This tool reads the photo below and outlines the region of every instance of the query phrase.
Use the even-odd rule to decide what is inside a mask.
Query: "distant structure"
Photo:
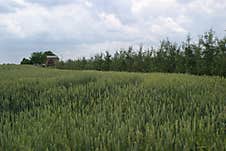
[[[56,64],[59,60],[58,56],[47,56],[46,65],[47,66],[55,66]]]

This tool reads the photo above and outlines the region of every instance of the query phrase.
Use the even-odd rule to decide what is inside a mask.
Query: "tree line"
[[[83,58],[72,60],[70,59],[66,61],[60,61],[56,67],[60,69],[88,70],[111,71],[143,72],[156,72],[179,73],[185,73],[199,75],[213,75],[226,76],[226,37],[221,39],[216,36],[214,31],[211,29],[210,31],[206,32],[197,39],[199,40],[194,43],[189,35],[184,42],[180,44],[169,41],[169,39],[162,40],[158,48],[153,47],[147,50],[143,50],[143,46],[140,46],[139,50],[135,50],[131,47],[127,50],[123,50],[117,51],[113,54],[110,54],[109,51],[95,55],[94,57],[88,58],[83,57]],[[33,53],[30,60],[33,65],[35,58],[37,59],[36,62],[43,62],[38,60],[37,53]]]
[[[186,73],[198,75],[213,75],[226,76],[226,36],[222,39],[217,38],[214,31],[210,30],[199,37],[198,42],[192,42],[191,37],[188,35],[186,41],[179,45],[179,44],[171,42],[167,39],[160,42],[160,46],[157,48],[152,48],[144,51],[142,46],[140,46],[140,50],[136,51],[131,47],[127,50],[116,51],[112,56],[108,51],[98,54],[93,57],[89,58],[82,57],[81,59],[62,61],[58,63],[57,68],[62,69],[89,70],[112,71],[144,72],[157,72],[180,73]]]

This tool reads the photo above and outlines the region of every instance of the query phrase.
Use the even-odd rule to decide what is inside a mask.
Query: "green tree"
[[[205,33],[200,39],[199,42],[202,49],[203,61],[204,61],[203,68],[203,72],[208,75],[212,75],[213,74],[214,66],[214,62],[213,64],[214,58],[215,54],[216,56],[217,50],[217,41],[218,41],[213,30],[211,29],[210,31]]]
[[[148,48],[148,51],[144,52],[144,56],[143,54],[144,60],[142,61],[144,61],[143,65],[144,69],[143,71],[145,72],[149,72],[156,71],[154,69],[154,65],[153,58],[154,48],[152,47],[150,51]]]
[[[195,57],[193,49],[193,45],[191,43],[191,39],[190,35],[188,35],[186,41],[183,45],[184,52],[185,56],[185,65],[186,73],[194,73],[195,71]]]
[[[104,62],[103,58],[103,54],[102,53],[100,54],[95,55],[94,61],[94,65],[95,69],[100,71],[103,70],[103,66]]]
[[[65,68],[76,69],[106,70],[136,72],[164,72],[189,73],[199,75],[215,75],[226,76],[226,38],[220,40],[216,37],[214,32],[211,30],[203,34],[199,39],[198,43],[191,42],[191,37],[188,35],[186,41],[181,45],[171,42],[167,39],[160,42],[160,47],[155,49],[154,50],[153,46],[151,50],[144,51],[142,45],[138,51],[134,51],[132,47],[127,50],[116,51],[112,56],[106,50],[105,54],[98,54],[94,57],[87,59],[85,58],[67,62],[64,64]],[[37,59],[40,60],[40,58],[36,57]],[[32,54],[35,56],[38,54]],[[23,61],[26,62],[26,60]]]
[[[105,52],[104,61],[104,70],[109,71],[111,68],[111,62],[112,62],[110,53],[107,51]]]
[[[44,64],[46,62],[47,56],[55,56],[55,54],[51,51],[47,51],[43,52],[33,52],[30,57],[29,59],[23,58],[23,61],[22,59],[21,64]]]
[[[23,59],[20,64],[32,64],[30,60],[26,58],[23,58]]]
[[[217,50],[216,48],[217,52],[213,60],[214,65],[213,68],[213,74],[215,75],[226,76],[226,37],[223,39],[218,41]]]
[[[42,52],[33,52],[31,55],[30,60],[32,64],[41,64],[45,63],[46,59],[45,54]]]
[[[136,52],[132,57],[134,61],[133,62],[133,71],[144,72],[145,71],[144,67],[145,69],[144,64],[144,58],[143,47],[144,46],[140,45],[140,48],[137,54]]]
[[[194,56],[195,60],[194,58],[195,61],[194,74],[200,75],[204,74],[203,65],[205,64],[203,62],[201,48],[199,44],[197,45],[195,45],[193,46],[194,50]]]
[[[175,58],[175,62],[176,66],[175,71],[177,73],[185,73],[186,69],[185,65],[185,61],[184,52],[181,51],[179,47],[176,52]]]

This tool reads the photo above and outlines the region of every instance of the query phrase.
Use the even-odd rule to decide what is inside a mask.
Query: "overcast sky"
[[[23,57],[29,57],[32,52],[39,51],[51,50],[58,54],[62,59],[77,58],[83,56],[91,56],[98,52],[107,50],[111,51],[122,48],[126,48],[130,45],[136,45],[142,43],[147,47],[151,45],[155,45],[161,40],[167,37],[171,40],[181,42],[189,32],[194,38],[213,27],[219,37],[226,35],[224,31],[226,28],[226,0],[0,0],[0,63],[19,63]]]

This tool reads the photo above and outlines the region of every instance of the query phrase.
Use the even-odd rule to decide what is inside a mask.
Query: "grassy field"
[[[222,151],[226,149],[226,79],[218,77],[197,76],[178,74],[172,74],[152,73],[148,74],[134,73],[105,72],[89,71],[73,71],[39,68],[30,66],[0,65],[0,150],[8,151],[19,150],[23,151],[70,150],[120,150],[124,151],[129,150],[168,150],[213,150]]]

